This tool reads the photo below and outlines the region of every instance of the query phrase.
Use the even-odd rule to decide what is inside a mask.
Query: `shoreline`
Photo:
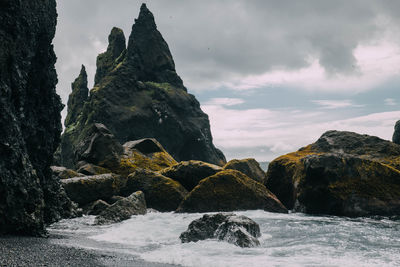
[[[50,234],[48,238],[17,236],[0,236],[0,266],[132,266],[155,267],[160,267],[179,266],[158,263],[146,262],[131,255],[120,253],[96,250],[70,246],[61,244],[61,240],[68,239],[68,235]]]

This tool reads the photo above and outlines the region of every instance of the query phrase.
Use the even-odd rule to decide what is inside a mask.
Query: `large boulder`
[[[144,169],[156,171],[178,164],[173,157],[165,150],[157,140],[148,138],[134,141],[129,141],[123,145],[124,152],[120,159],[119,163],[116,167],[110,168],[114,172],[123,175],[128,175],[138,169]]]
[[[82,134],[83,138],[77,146],[76,151],[75,158],[76,156],[76,162],[82,161],[90,163],[101,166],[107,168],[112,168],[118,165],[121,156],[124,150],[121,144],[115,139],[113,134],[101,123],[95,123]]]
[[[265,186],[257,182],[238,171],[234,170],[224,170],[214,175],[202,180],[184,199],[178,208],[176,212],[201,212],[224,211],[263,209],[267,211],[287,213],[287,209],[282,204]]]
[[[222,170],[223,169],[219,166],[207,163],[200,161],[190,160],[192,161],[183,161],[173,166],[164,169],[160,171],[161,174],[177,181],[185,187],[189,192],[203,179],[212,175],[213,175]]]
[[[6,0],[0,2],[0,153],[0,233],[34,235],[43,235],[45,231],[45,225],[53,222],[64,216],[73,215],[73,207],[63,191],[58,179],[52,175],[50,168],[53,158],[53,154],[59,143],[61,130],[61,111],[63,107],[60,98],[56,93],[57,74],[54,65],[56,61],[52,43],[56,27],[57,17],[55,0],[41,0],[19,1]]]
[[[264,173],[263,169],[260,166],[260,165],[255,159],[251,158],[246,158],[248,159],[244,159],[240,160],[234,159],[228,162],[223,168],[224,169],[230,169],[237,170],[243,173],[254,180],[263,184],[266,177],[265,171]]]
[[[145,195],[146,202],[148,207],[155,209],[159,211],[175,211],[183,199],[188,193],[188,192],[182,185],[175,181],[160,174],[153,171],[147,170],[137,170],[137,171],[128,176],[127,182],[122,192],[123,195],[126,195],[132,192],[139,190],[143,191]]]
[[[119,194],[122,189],[126,184],[126,177],[121,176],[114,174],[103,174],[101,175],[87,176],[61,180],[64,188],[67,194],[71,200],[81,205],[84,205],[100,199],[106,200],[110,198],[115,195],[119,195]]]
[[[146,214],[146,204],[144,195],[142,191],[138,191],[133,193],[129,196],[120,200],[119,200],[101,212],[95,219],[95,224],[100,224],[98,225],[114,223],[129,219],[133,215],[142,215]]]
[[[133,140],[151,137],[157,139],[174,158],[179,161],[195,159],[219,165],[226,164],[225,156],[213,144],[208,116],[201,110],[200,105],[194,96],[188,93],[176,71],[174,62],[168,46],[158,30],[152,14],[143,3],[140,9],[140,13],[133,26],[126,50],[122,30],[114,28],[110,34],[108,50],[98,57],[95,86],[90,90],[90,96],[85,103],[79,115],[66,128],[62,137],[61,160],[62,165],[70,168],[77,162],[69,162],[74,156],[78,146],[85,137],[81,134],[91,127],[95,123],[102,123],[112,132],[121,144]]]
[[[397,121],[394,128],[394,132],[392,138],[392,142],[397,143],[395,144],[400,144],[400,120],[398,121]]]
[[[325,133],[314,143],[296,152],[287,154],[276,159],[270,164],[267,174],[266,185],[288,208],[308,213],[351,216],[388,215],[399,215],[400,209],[400,146],[391,142],[383,140],[377,137],[348,132],[330,131]]]
[[[54,176],[55,176],[59,179],[67,179],[77,177],[81,177],[85,175],[83,174],[78,172],[61,166],[51,166],[51,170],[52,170]]]
[[[210,215],[206,214],[202,218],[192,221],[185,232],[181,233],[180,238],[182,243],[195,242],[207,239],[216,239],[228,242],[241,247],[252,247],[259,246],[260,244],[257,238],[261,236],[259,225],[248,217],[244,216],[240,216],[230,213],[217,213],[219,214]]]

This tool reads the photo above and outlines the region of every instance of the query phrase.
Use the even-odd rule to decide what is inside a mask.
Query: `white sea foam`
[[[261,246],[256,248],[240,248],[228,243],[209,240],[182,244],[179,239],[180,233],[186,230],[189,223],[195,219],[199,218],[204,214],[149,213],[143,216],[134,216],[129,220],[109,226],[103,227],[90,225],[93,220],[92,216],[71,220],[65,220],[51,227],[50,231],[62,231],[81,236],[84,231],[92,242],[91,247],[96,246],[103,250],[113,250],[138,256],[146,261],[163,263],[180,264],[186,266],[310,266],[400,266],[400,222],[386,219],[377,220],[371,219],[352,219],[336,217],[323,217],[309,216],[302,214],[276,214],[258,210],[254,211],[235,212],[238,214],[247,216],[259,223],[262,234],[260,238]]]

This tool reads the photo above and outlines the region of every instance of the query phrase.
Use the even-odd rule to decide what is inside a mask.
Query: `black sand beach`
[[[149,263],[136,259],[129,255],[104,252],[92,250],[86,250],[79,248],[75,248],[54,244],[53,240],[66,238],[62,236],[52,235],[48,238],[25,237],[7,236],[0,237],[0,266],[132,266],[155,267],[174,266],[154,263]]]

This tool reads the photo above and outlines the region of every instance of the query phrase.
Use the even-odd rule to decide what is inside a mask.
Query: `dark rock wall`
[[[56,59],[53,49],[52,42],[55,32],[57,17],[55,0],[0,0],[0,159],[0,233],[10,233],[39,235],[44,233],[44,224],[58,219],[62,214],[62,207],[69,203],[62,191],[59,182],[53,177],[49,168],[52,162],[54,151],[59,143],[61,129],[60,116],[62,105],[59,97],[55,91],[57,76],[54,66]]]

